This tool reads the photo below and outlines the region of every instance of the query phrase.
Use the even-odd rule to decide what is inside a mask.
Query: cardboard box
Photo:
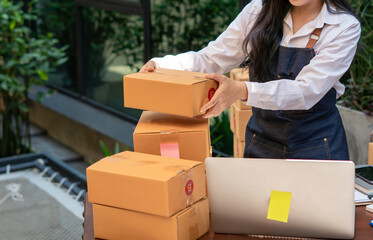
[[[103,159],[95,163],[87,168],[87,177],[89,197],[92,203],[104,205],[131,210],[168,217],[189,206],[206,196],[205,188],[205,168],[203,163],[195,161],[177,159],[127,151]]]
[[[237,158],[243,158],[245,146],[245,141],[239,141],[235,135],[234,137],[234,157]]]
[[[174,147],[178,152],[179,158],[188,160],[203,161],[210,156],[210,149],[211,145],[210,138],[210,129],[208,119],[196,119],[150,111],[144,111],[141,116],[133,134],[134,148],[135,152],[147,153],[161,156],[163,151],[163,155],[167,155],[165,148],[170,145]]]
[[[125,239],[138,240],[185,240],[198,239],[209,231],[209,207],[207,199],[204,199],[170,217],[164,217],[127,210],[120,209],[96,204],[93,204],[94,232],[96,238],[119,240]]]
[[[247,68],[236,68],[232,70],[231,70],[230,74],[230,78],[237,81],[250,81],[249,74],[249,72]]]
[[[231,115],[231,119],[230,119],[232,131],[239,141],[245,141],[245,137],[246,127],[249,120],[252,115],[252,110],[239,110],[237,106],[233,104],[232,103],[230,111],[232,112]]]
[[[251,110],[252,108],[252,106],[247,105],[242,102],[241,100],[237,100],[236,102],[235,100],[235,104],[239,110]]]
[[[230,107],[229,113],[230,115],[229,114],[230,118],[229,118],[230,120],[230,129],[234,134],[235,130],[235,110],[233,106],[234,105],[233,103]]]
[[[136,73],[124,76],[123,80],[124,90],[124,106],[127,107],[153,111],[177,115],[189,117],[193,117],[201,115],[200,110],[212,97],[218,87],[218,83],[216,81],[205,78],[205,74],[201,73],[165,69],[157,69],[153,72]]]
[[[373,165],[373,142],[370,142],[369,145],[368,159],[368,163],[369,165]]]

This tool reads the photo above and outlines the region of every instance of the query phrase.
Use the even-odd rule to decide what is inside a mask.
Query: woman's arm
[[[222,75],[211,74],[206,77],[213,79],[219,82],[219,87],[211,101],[201,108],[201,113],[210,110],[201,117],[207,118],[217,116],[236,100],[243,100],[248,105],[264,109],[275,110],[302,110],[309,109],[317,103],[339,80],[342,76],[349,68],[355,54],[361,30],[359,22],[355,19],[350,25],[340,30],[339,34],[329,36],[330,40],[325,45],[320,47],[318,54],[311,60],[310,64],[306,65],[297,76],[295,80],[290,80],[284,79],[271,81],[263,83],[253,82],[246,82],[242,85]]]
[[[361,30],[359,22],[355,19],[352,24],[342,31],[338,36],[334,36],[327,45],[321,46],[317,55],[311,60],[310,64],[306,65],[297,76],[295,80],[285,80],[285,79],[266,82],[265,83],[247,82],[248,95],[246,104],[263,109],[276,110],[306,110],[312,107],[334,86],[349,68],[355,54]]]

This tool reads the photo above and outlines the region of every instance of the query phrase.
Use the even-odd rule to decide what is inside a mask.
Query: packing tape
[[[189,206],[193,204],[192,197],[194,191],[194,187],[193,174],[192,169],[188,169],[183,175],[183,180],[185,188],[184,191],[185,191],[186,201],[186,206]]]
[[[177,133],[170,131],[164,131],[160,132],[160,150],[161,156],[166,157],[168,157],[180,159],[179,142],[179,138],[178,133]]]

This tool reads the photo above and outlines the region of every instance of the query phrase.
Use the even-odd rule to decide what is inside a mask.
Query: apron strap
[[[321,33],[324,27],[324,26],[321,28],[319,28],[315,29],[311,35],[309,40],[306,46],[306,48],[313,49],[314,46],[319,39]]]

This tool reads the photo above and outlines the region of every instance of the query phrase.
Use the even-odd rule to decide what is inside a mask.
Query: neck
[[[292,6],[291,13],[293,24],[293,34],[295,34],[302,26],[311,21],[312,21],[317,17],[321,10],[324,2],[323,0],[313,0],[308,3],[300,6]]]

